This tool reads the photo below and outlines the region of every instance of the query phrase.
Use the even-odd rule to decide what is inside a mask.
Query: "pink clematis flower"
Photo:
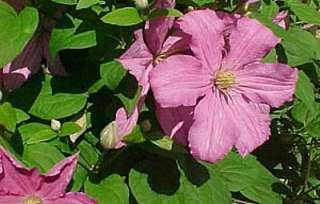
[[[0,146],[0,203],[7,204],[97,204],[97,202],[88,197],[83,193],[74,192],[64,193],[67,186],[71,179],[77,163],[78,155],[71,156],[60,162],[44,175],[40,175],[38,170],[34,168],[32,169],[27,169],[4,149]]]
[[[120,144],[116,147],[121,147],[125,145],[121,140],[125,135],[130,133],[137,123],[140,110],[144,102],[146,96],[150,88],[150,73],[152,69],[156,69],[157,66],[172,56],[179,55],[187,50],[190,38],[177,31],[170,35],[168,35],[174,24],[175,18],[173,17],[160,17],[146,22],[144,30],[140,29],[135,32],[135,41],[123,55],[119,59],[120,63],[133,75],[134,75],[142,89],[141,97],[131,116],[128,116],[124,108],[120,108],[117,112],[116,117],[116,122],[118,125],[119,138]],[[159,121],[165,133],[172,136],[184,138],[181,133],[186,131],[179,131],[180,127],[186,128],[183,125],[186,115],[191,115],[190,108],[185,108],[181,107],[180,110],[173,111],[170,109],[164,109],[159,106],[156,106],[157,110],[156,111]],[[155,4],[155,8],[172,8],[176,5],[174,0],[158,0]],[[190,120],[193,118],[189,118],[185,120]],[[170,121],[168,118],[170,114]],[[186,114],[185,111],[189,111]]]
[[[291,101],[294,92],[298,71],[284,64],[261,64],[261,59],[281,41],[268,29],[256,20],[245,17],[239,17],[234,22],[234,26],[230,28],[218,17],[214,11],[206,9],[191,12],[182,17],[178,21],[179,28],[188,34],[192,35],[192,41],[190,46],[195,56],[174,56],[160,64],[151,72],[151,86],[156,99],[162,107],[192,106],[196,105],[194,112],[194,120],[191,126],[187,140],[192,154],[199,159],[214,162],[221,159],[235,146],[243,157],[266,141],[270,134],[270,122],[269,111],[270,107],[278,107],[287,101]]]
[[[36,34],[28,43],[21,53],[11,62],[3,67],[3,69],[0,69],[0,87],[1,87],[8,91],[11,91],[18,88],[34,74],[38,72],[40,69],[42,59],[46,59],[45,60],[51,73],[55,75],[59,75],[63,76],[67,74],[61,62],[59,55],[53,61],[49,53],[49,46],[50,32],[53,28],[55,23],[46,21],[48,20],[42,15],[43,26],[47,28],[48,31],[46,31],[40,34]],[[6,2],[15,8],[18,12],[24,8],[26,4],[26,1],[7,0]],[[61,11],[59,9],[56,14],[57,16],[61,15]]]

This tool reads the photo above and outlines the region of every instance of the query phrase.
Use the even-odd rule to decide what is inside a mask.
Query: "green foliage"
[[[37,9],[29,7],[24,8],[18,15],[14,9],[10,6],[2,1],[0,1],[0,40],[0,69],[11,61],[21,52],[28,42],[32,37],[34,33],[37,28],[39,20],[38,13]]]
[[[318,204],[320,197],[320,19],[320,0],[305,1],[297,0],[273,1],[262,1],[250,6],[245,5],[245,1],[177,0],[176,8],[154,9],[154,1],[148,1],[148,8],[136,8],[133,1],[79,0],[51,0],[27,1],[29,5],[17,10],[0,0],[0,68],[14,60],[22,51],[33,37],[49,36],[49,50],[45,50],[46,44],[40,43],[41,50],[50,55],[50,59],[43,58],[39,73],[33,73],[21,87],[15,90],[5,90],[2,70],[0,70],[0,145],[9,151],[30,168],[37,167],[43,174],[64,158],[73,154],[79,154],[79,162],[67,191],[84,192],[102,204],[194,204],[241,204],[245,203],[278,204]],[[174,139],[164,134],[157,120],[155,101],[151,90],[141,101],[142,89],[128,67],[123,67],[118,58],[131,46],[135,39],[134,31],[144,28],[145,22],[166,16],[177,19],[190,11],[206,8],[244,14],[261,22],[280,38],[281,42],[264,57],[263,63],[283,63],[300,70],[293,101],[271,111],[271,133],[269,141],[249,155],[243,158],[233,151],[222,160],[213,164],[197,161],[191,157],[189,147],[175,143]],[[123,107],[130,118],[138,103],[142,103],[138,122],[131,132],[125,135],[117,135],[128,145],[119,149],[105,150],[100,143],[100,132],[109,123],[116,120],[116,112]],[[271,21],[280,12],[286,10],[290,13],[286,19],[289,28],[284,29]],[[67,73],[64,77],[55,74],[59,59]],[[29,52],[25,60],[34,59],[39,56]],[[144,53],[138,48],[135,54],[141,54],[141,58],[137,59],[143,61]],[[60,120],[56,127],[49,125],[56,120]],[[12,78],[17,80],[21,75]]]

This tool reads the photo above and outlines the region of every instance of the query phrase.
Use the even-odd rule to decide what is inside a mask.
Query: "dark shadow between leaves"
[[[189,155],[185,155],[184,159],[182,160],[178,160],[179,164],[188,180],[194,185],[195,185],[198,187],[202,186],[204,184],[210,179],[210,175],[208,169],[203,165],[197,161]]]
[[[159,194],[172,195],[179,189],[180,185],[180,173],[178,169],[178,167],[175,161],[173,160],[161,158],[156,158],[153,160],[146,160],[141,162],[136,165],[134,169],[139,172],[143,174],[147,174],[148,176],[148,183],[151,189]]]

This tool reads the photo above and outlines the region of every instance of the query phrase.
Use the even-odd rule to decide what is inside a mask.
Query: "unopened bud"
[[[142,9],[142,10],[147,8],[149,3],[148,4],[148,0],[135,0],[135,3],[138,9]]]
[[[52,121],[51,119],[51,129],[55,131],[59,131],[61,128],[61,123],[57,120],[53,119]]]
[[[100,142],[103,148],[107,149],[111,149],[115,148],[116,145],[118,141],[117,126],[117,125],[116,121],[114,121],[110,123],[100,132]]]
[[[81,129],[80,131],[71,135],[70,134],[70,139],[74,144],[78,138],[86,131],[87,127],[87,117],[86,113],[83,113],[81,116],[73,120]]]
[[[0,102],[1,102],[3,98],[3,94],[0,88]]]

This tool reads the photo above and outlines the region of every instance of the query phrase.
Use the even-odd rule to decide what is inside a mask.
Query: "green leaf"
[[[54,165],[63,159],[64,159],[64,157],[60,151],[56,148],[46,143],[37,143],[39,144],[25,145],[24,147],[23,156],[22,155],[23,161],[26,161],[30,168],[31,167],[35,167],[39,168],[42,173],[44,173],[51,169]]]
[[[50,126],[39,123],[29,123],[20,127],[19,126],[19,131],[22,137],[23,142],[26,144],[32,144],[50,140],[56,137],[57,137],[57,133],[52,130]]]
[[[27,44],[32,37],[34,33],[37,28],[39,20],[38,13],[37,9],[29,7],[24,8],[18,16],[14,9],[7,4],[0,0],[0,40],[0,69],[11,61],[20,53]]]
[[[123,68],[122,64],[116,61],[112,61],[100,65],[100,75],[104,83],[109,89],[114,91],[119,85],[122,80],[126,74],[127,73],[125,69]]]
[[[17,122],[15,109],[13,108],[11,104],[6,102],[6,103],[0,105],[0,125],[2,126],[8,130],[12,132],[14,132],[15,131]]]
[[[145,141],[146,140],[141,130],[140,126],[136,125],[138,126],[135,126],[131,133],[125,136],[123,139],[126,143],[141,143]]]
[[[75,19],[71,16],[67,16],[65,20],[69,23],[60,27],[59,26],[53,29],[50,40],[49,46],[52,58],[54,58],[59,51],[66,49],[80,49],[89,48],[94,46],[97,44],[96,39],[96,32],[92,30],[87,31],[79,33],[77,31],[83,20]]]
[[[53,95],[52,92],[51,81],[51,77],[47,76],[45,81],[42,84],[42,88],[37,98],[29,111],[29,113],[39,118],[47,120],[64,118],[75,114],[85,107],[88,95],[85,93],[81,94],[65,93],[58,93]]]
[[[133,7],[125,7],[113,11],[107,14],[100,19],[104,22],[104,23],[121,26],[130,26],[138,24],[144,21],[141,18],[137,9]]]
[[[92,169],[96,164],[98,160],[100,155],[96,148],[86,141],[84,140],[82,140],[78,146],[78,148],[80,151],[80,161],[81,163],[86,165],[87,169]]]
[[[215,165],[211,165],[211,168],[217,169],[220,173],[222,178],[227,185],[230,190],[235,192],[239,191],[246,197],[259,203],[270,204],[280,204],[283,202],[279,194],[273,191],[273,186],[279,181],[271,173],[252,156],[248,156],[243,159],[237,153],[231,152],[225,159]]]
[[[77,10],[88,8],[94,5],[99,3],[100,2],[102,1],[100,0],[79,0],[79,1],[76,7]]]
[[[279,26],[273,23],[271,19],[264,15],[257,13],[253,13],[252,16],[257,19],[266,26],[273,31],[273,33],[282,38],[281,44],[285,50],[286,57],[290,66],[296,66],[311,62],[315,59],[320,58],[320,44],[311,33],[305,31],[298,27],[291,27],[287,32]]]
[[[165,8],[161,9],[157,9],[151,12],[148,17],[149,17],[149,20],[155,19],[155,18],[163,16],[170,17],[179,17],[183,16],[183,13],[182,13],[178,10],[171,8]]]
[[[56,3],[68,5],[76,5],[77,4],[77,0],[50,0]]]
[[[18,124],[27,120],[30,119],[30,116],[22,110],[20,109],[15,108],[17,123]]]
[[[296,66],[311,62],[315,59],[316,59],[320,57],[320,44],[319,42],[312,34],[297,27],[291,27],[286,33],[283,37],[282,46],[284,47],[286,55],[288,61],[287,63],[291,66]]]
[[[81,191],[84,184],[87,179],[88,175],[88,171],[83,167],[79,164],[78,163],[77,168],[74,174],[72,182],[72,186],[71,191],[73,192],[77,192]]]
[[[67,122],[63,124],[59,133],[59,136],[65,136],[73,134],[78,132],[81,131],[81,127],[77,124],[74,122]]]
[[[136,106],[140,98],[141,92],[141,87],[139,87],[136,92],[133,98],[131,98],[127,96],[122,93],[116,94],[116,96],[120,99],[128,113],[128,115],[131,115],[133,113],[134,109]]]
[[[297,16],[302,20],[308,23],[320,25],[320,12],[319,12],[315,9],[305,4],[298,0],[286,0],[285,2],[287,3],[290,8],[295,14]]]
[[[313,137],[318,138],[320,138],[320,116],[313,121],[308,124],[306,128],[308,133]]]
[[[111,175],[104,179],[103,180],[94,182],[89,179],[86,181],[84,186],[85,188],[85,192],[90,196],[95,199],[100,203],[98,204],[129,204],[129,192],[128,187],[122,177],[118,175]]]
[[[314,110],[314,104],[315,96],[314,94],[313,85],[307,75],[302,71],[299,72],[299,78],[296,87],[295,93],[296,97],[300,99],[308,108],[310,110]]]
[[[208,203],[231,204],[231,195],[217,173],[214,169],[209,169],[193,160],[189,159],[177,165],[175,161],[171,160],[158,159],[154,161],[143,161],[137,164],[134,169],[131,170],[129,177],[129,184],[132,192],[138,203],[149,204],[191,204]]]

